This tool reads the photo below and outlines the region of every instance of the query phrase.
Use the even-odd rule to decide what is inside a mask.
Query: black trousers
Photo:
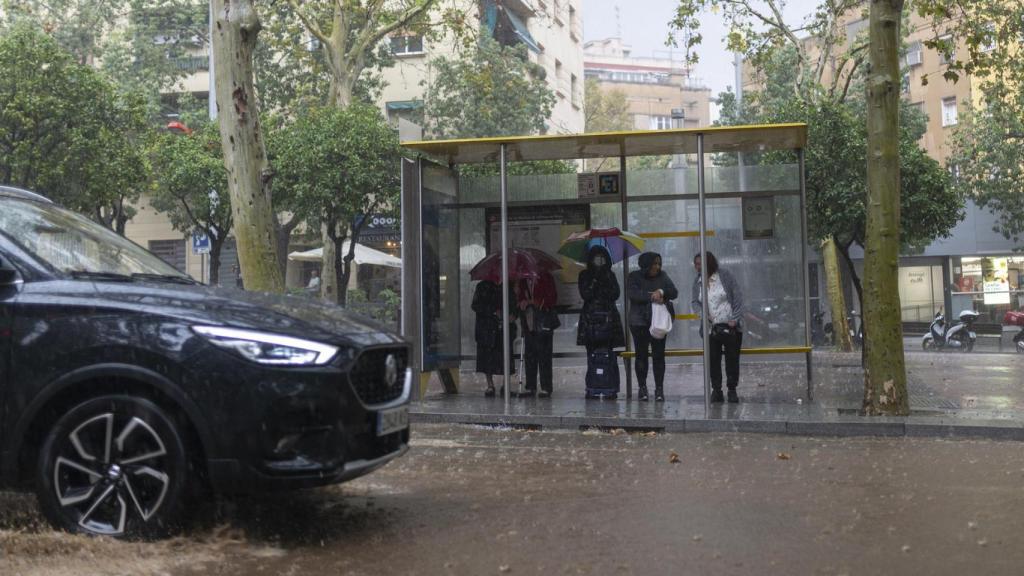
[[[525,356],[526,390],[536,391],[537,385],[537,377],[539,371],[541,390],[548,392],[552,392],[553,374],[552,368],[553,346],[553,331],[544,330],[537,332],[529,331],[525,332]]]
[[[651,336],[647,326],[631,326],[630,331],[633,337],[635,357],[635,371],[639,386],[646,386],[648,371],[648,359],[649,355],[653,357],[654,380],[657,387],[663,387],[665,371],[665,357],[666,339],[656,339]]]
[[[713,334],[710,338],[710,374],[712,389],[721,391],[722,385],[722,359],[724,354],[726,367],[727,385],[728,389],[734,389],[738,386],[740,353],[742,344],[742,332],[733,329],[730,335],[717,336]]]

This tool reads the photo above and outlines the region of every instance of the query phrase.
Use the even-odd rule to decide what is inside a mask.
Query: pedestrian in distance
[[[638,383],[638,398],[643,401],[649,400],[647,383],[649,356],[653,365],[655,388],[655,401],[664,402],[665,349],[666,340],[653,337],[650,332],[652,317],[652,304],[664,304],[668,309],[670,315],[675,316],[672,301],[679,297],[678,291],[670,277],[662,269],[662,258],[658,253],[647,252],[640,255],[638,261],[640,269],[629,274],[628,285],[628,295],[630,299],[629,323],[635,348],[635,371]]]
[[[511,343],[516,339],[516,323],[510,319],[510,340],[508,346],[503,346],[502,297],[500,285],[485,279],[476,285],[471,307],[475,314],[475,339],[477,347],[477,363],[476,372],[484,374],[487,382],[485,396],[492,397],[496,394],[493,375],[504,375],[504,349],[512,357]],[[510,361],[510,375],[515,373],[514,363]],[[514,308],[509,312],[515,317]]]
[[[532,397],[536,394],[540,398],[550,398],[553,390],[553,332],[561,325],[555,308],[557,304],[557,291],[553,277],[550,272],[540,272],[536,279],[522,278],[517,285],[516,293],[520,320],[523,326],[525,344],[524,351],[525,376],[526,380],[525,390],[518,395],[521,397]],[[541,391],[537,393],[538,373]]]
[[[742,318],[745,310],[741,288],[731,273],[720,267],[714,254],[707,252],[704,260],[698,253],[694,258],[693,264],[697,274],[693,284],[691,302],[694,313],[703,317],[703,306],[701,298],[702,266],[705,261],[708,280],[708,318],[701,324],[701,337],[709,331],[710,354],[709,359],[712,390],[711,403],[721,403],[725,401],[722,388],[722,360],[724,355],[726,368],[728,403],[738,403],[739,362],[743,337]]]

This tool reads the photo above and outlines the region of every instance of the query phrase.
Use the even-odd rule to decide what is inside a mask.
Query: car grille
[[[366,404],[379,404],[392,401],[400,397],[403,392],[406,369],[408,365],[407,350],[403,348],[375,349],[363,352],[356,361],[349,375],[350,381],[361,401]],[[386,361],[389,355],[394,355],[397,366],[397,377],[393,385],[388,385],[386,381]]]

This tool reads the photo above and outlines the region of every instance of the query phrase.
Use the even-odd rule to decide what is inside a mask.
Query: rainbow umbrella
[[[643,251],[645,241],[635,234],[622,231],[614,226],[610,228],[596,228],[571,234],[562,244],[557,253],[579,262],[585,262],[590,249],[594,246],[601,246],[607,249],[614,263],[638,254]]]

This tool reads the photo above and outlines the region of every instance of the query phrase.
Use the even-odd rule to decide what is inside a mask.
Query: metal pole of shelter
[[[801,272],[803,282],[805,317],[805,347],[811,347],[810,281],[808,271],[808,234],[806,200],[805,154],[804,148],[797,149],[800,187],[801,240],[802,267]],[[807,351],[806,356],[807,382],[807,399],[809,403],[813,400],[813,376],[812,351]]]
[[[628,221],[627,178],[626,157],[623,152],[620,156],[620,182],[621,204],[621,231],[628,231]],[[623,288],[622,292],[624,301],[624,316],[627,320],[623,324],[628,327],[629,323],[630,301],[628,294],[628,277],[630,272],[628,258],[623,257]],[[630,360],[626,358],[624,362],[626,381],[626,399],[632,399],[632,377]],[[626,351],[631,351],[631,335],[626,327],[625,347]],[[624,243],[622,250],[626,250]]]
[[[710,375],[708,362],[710,355],[710,332],[708,328],[709,306],[707,293],[708,279],[707,265],[705,261],[707,252],[706,241],[706,231],[707,227],[706,216],[705,158],[704,153],[704,134],[697,134],[698,173],[699,234],[699,240],[701,263],[701,296],[702,308],[701,319],[703,352],[704,399],[705,417],[707,417],[710,405]]]
[[[500,147],[500,183],[501,205],[501,241],[502,271],[501,276],[502,309],[503,381],[505,411],[507,415],[510,408],[511,388],[510,377],[511,353],[512,348],[509,322],[510,314],[508,265],[509,261],[508,246],[508,199],[507,176],[507,144],[502,143]]]

